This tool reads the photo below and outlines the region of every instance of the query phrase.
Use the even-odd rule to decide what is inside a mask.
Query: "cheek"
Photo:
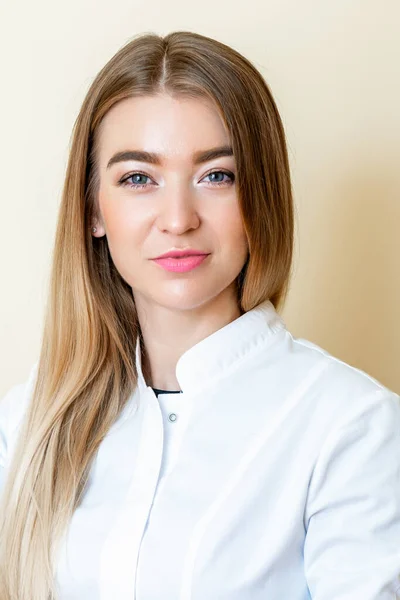
[[[145,229],[146,215],[137,207],[133,206],[133,203],[124,198],[114,198],[110,195],[104,195],[99,197],[99,204],[104,223],[109,244],[118,245],[123,245],[125,240],[131,240],[140,236],[140,232]]]
[[[223,238],[224,245],[239,251],[247,251],[248,247],[247,238],[239,208],[226,214],[221,222],[220,231]]]

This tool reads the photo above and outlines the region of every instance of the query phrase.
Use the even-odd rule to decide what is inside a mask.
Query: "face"
[[[246,261],[248,254],[248,245],[238,205],[235,159],[226,149],[230,147],[230,139],[219,113],[210,101],[202,99],[172,98],[169,94],[125,99],[114,106],[104,118],[100,128],[98,163],[100,181],[98,203],[100,213],[93,224],[97,227],[96,237],[106,236],[112,260],[124,280],[131,286],[134,299],[147,305],[156,303],[174,310],[191,310],[223,294],[233,299],[235,281]],[[188,270],[168,270],[153,259],[171,250],[191,248],[207,255],[200,264]],[[221,156],[206,156],[204,152],[218,148],[225,148]]]

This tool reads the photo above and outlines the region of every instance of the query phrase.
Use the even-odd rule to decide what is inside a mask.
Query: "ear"
[[[91,219],[91,223],[90,230],[93,237],[101,237],[105,235],[106,233],[102,217],[95,213],[92,217]],[[93,231],[95,227],[96,231]]]
[[[91,227],[91,233],[93,237],[101,237],[105,235],[105,230],[104,226],[100,223],[96,221],[93,221]]]

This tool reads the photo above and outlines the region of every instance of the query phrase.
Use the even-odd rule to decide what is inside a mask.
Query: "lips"
[[[169,250],[171,251],[165,253],[158,256],[154,259],[152,260],[158,260],[161,258],[186,258],[189,256],[206,256],[210,253],[206,252],[203,252],[202,250]]]
[[[156,256],[157,261],[158,259],[171,258],[186,258],[190,256],[205,256],[209,253],[206,253],[200,250],[191,249],[187,249],[185,250],[172,250],[164,254],[157,257]]]
[[[179,273],[183,273],[194,269],[202,264],[204,260],[206,260],[208,256],[207,254],[203,254],[199,255],[195,255],[174,257],[163,257],[152,260],[165,270]]]
[[[194,256],[204,256],[207,254],[203,253],[195,253],[191,254],[181,254],[177,255],[175,254],[170,255],[172,254],[163,255],[157,258],[168,258],[181,259],[188,258]]]

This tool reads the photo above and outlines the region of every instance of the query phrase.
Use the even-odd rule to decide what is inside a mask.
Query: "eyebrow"
[[[161,165],[163,160],[163,156],[157,153],[138,150],[127,150],[118,152],[112,156],[107,165],[108,170],[111,166],[120,162],[130,161],[135,160],[133,161],[145,162],[156,165]],[[231,146],[224,145],[226,146],[215,147],[207,150],[198,151],[193,154],[193,164],[198,165],[223,156],[233,156],[233,150]]]

